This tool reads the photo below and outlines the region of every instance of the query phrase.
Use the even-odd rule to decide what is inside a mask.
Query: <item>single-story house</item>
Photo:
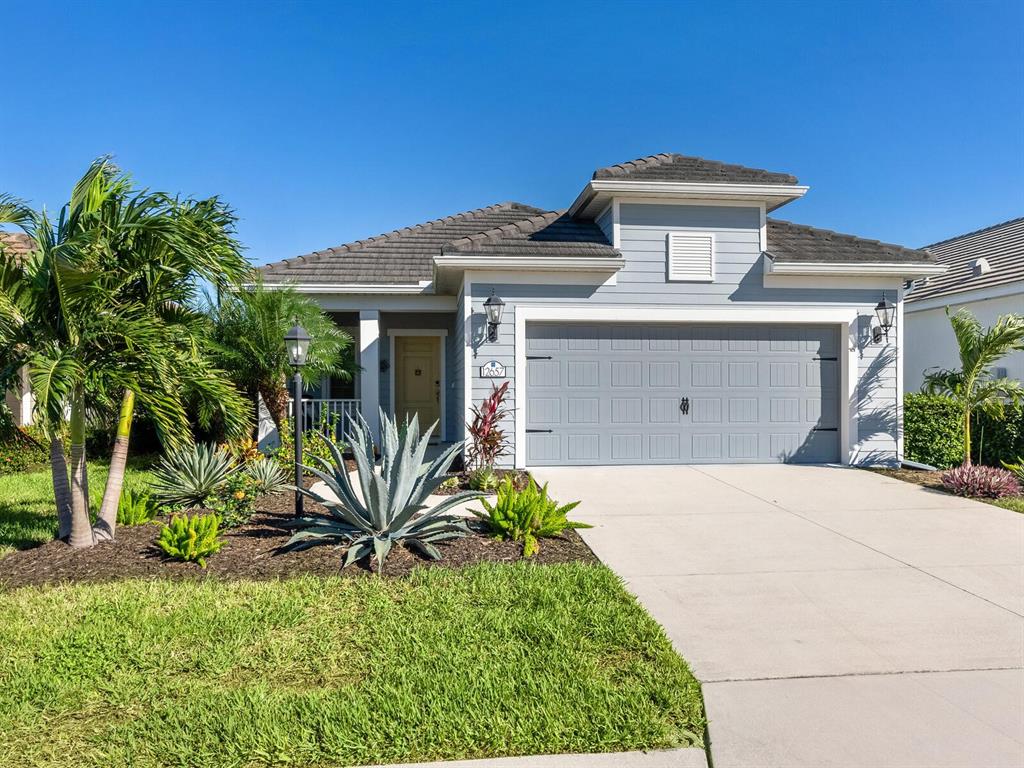
[[[19,372],[18,377],[14,387],[4,393],[6,406],[12,414],[14,424],[18,426],[26,426],[32,423],[33,415],[34,399],[31,392],[27,369],[23,367]],[[33,247],[33,240],[23,233],[5,232],[0,232],[0,248],[8,255],[13,255],[16,260],[22,255],[30,252]]]
[[[904,363],[906,374],[904,380],[905,391],[919,391],[923,383],[925,370],[936,368],[947,369],[959,366],[958,348],[946,312],[967,308],[986,326],[993,324],[1000,316],[1012,313],[1024,315],[1024,216],[927,246],[926,250],[934,254],[938,263],[949,268],[943,275],[918,277],[906,287],[906,336],[908,345]],[[1015,353],[999,361],[997,373],[1024,381],[1024,353]]]
[[[378,410],[439,421],[442,440],[464,440],[471,409],[497,384],[508,380],[513,410],[507,425],[510,445],[506,466],[707,463],[824,462],[894,464],[901,456],[903,285],[906,280],[939,275],[944,269],[930,253],[772,218],[767,215],[808,192],[792,175],[674,154],[659,154],[596,170],[567,208],[551,211],[516,202],[500,203],[263,266],[265,284],[293,283],[353,332],[362,369],[353,387],[341,393],[327,380],[315,392],[312,407],[360,412],[374,427]]]

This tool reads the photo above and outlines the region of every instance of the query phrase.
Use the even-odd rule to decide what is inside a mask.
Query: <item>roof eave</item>
[[[353,295],[370,294],[393,295],[430,295],[435,293],[433,281],[420,281],[415,284],[382,284],[360,283],[302,283],[288,280],[277,282],[264,281],[263,286],[269,289],[290,287],[303,294],[332,294]],[[244,284],[243,287],[251,287],[252,284]]]
[[[569,216],[582,219],[592,219],[600,213],[612,197],[620,197],[689,200],[739,200],[766,204],[766,209],[770,211],[805,195],[810,187],[803,185],[779,184],[674,182],[604,179],[591,179],[585,186],[568,210]]]
[[[458,254],[447,254],[434,257],[434,282],[441,289],[446,290],[454,283],[460,281],[462,275],[468,270],[530,272],[585,273],[612,276],[625,267],[625,259],[621,256],[562,256],[495,256],[471,252]]]

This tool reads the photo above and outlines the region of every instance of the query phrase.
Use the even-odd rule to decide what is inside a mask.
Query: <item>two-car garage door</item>
[[[839,460],[839,387],[838,330],[835,326],[687,325],[528,323],[526,365],[526,464],[531,465],[581,465],[701,463],[833,462]]]

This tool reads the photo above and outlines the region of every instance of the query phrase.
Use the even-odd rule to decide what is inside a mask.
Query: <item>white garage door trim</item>
[[[841,463],[848,464],[854,454],[857,431],[857,415],[851,404],[855,399],[857,380],[857,320],[860,308],[853,306],[814,307],[810,306],[774,306],[754,305],[738,307],[710,307],[704,306],[682,307],[577,306],[529,305],[518,304],[515,308],[515,388],[514,392],[515,420],[515,467],[526,468],[526,418],[517,416],[526,412],[526,326],[529,321],[644,323],[688,323],[831,324],[839,326],[840,340],[847,339],[847,355],[840,355],[841,370],[840,380],[845,383],[839,394],[840,414],[849,414],[840,420]]]

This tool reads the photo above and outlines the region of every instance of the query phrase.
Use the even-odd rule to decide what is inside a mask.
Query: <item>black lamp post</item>
[[[888,341],[889,333],[894,323],[896,308],[894,304],[887,300],[884,291],[881,300],[876,306],[874,310],[880,325],[875,329],[873,336],[873,340],[876,344],[881,342],[883,335],[886,341]]]
[[[496,296],[492,289],[492,294],[483,304],[487,320],[487,341],[491,343],[498,341],[498,327],[500,324],[505,304],[503,300]]]
[[[289,362],[295,371],[294,378],[294,393],[293,406],[295,467],[295,515],[300,516],[303,512],[303,496],[298,489],[302,487],[303,480],[301,464],[302,460],[302,445],[303,423],[302,400],[303,389],[301,369],[306,363],[308,350],[311,339],[307,332],[297,323],[285,335],[286,350]]]

